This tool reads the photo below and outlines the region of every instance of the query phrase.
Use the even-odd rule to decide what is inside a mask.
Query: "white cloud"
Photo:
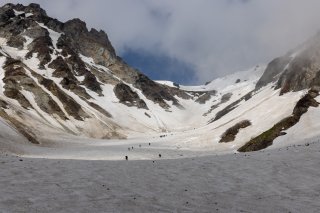
[[[253,0],[228,0],[224,1],[218,0],[134,0],[57,0],[53,1],[45,0],[37,0],[47,12],[48,14],[64,21],[76,17],[80,18],[87,22],[88,26],[103,29],[107,32],[118,53],[124,52],[126,48],[139,49],[156,54],[164,54],[196,67],[196,75],[199,81],[203,81],[255,65],[260,62],[267,62],[273,58],[283,54],[296,46],[318,31],[320,16],[319,10],[320,1],[316,0]],[[32,1],[17,1],[26,4]]]

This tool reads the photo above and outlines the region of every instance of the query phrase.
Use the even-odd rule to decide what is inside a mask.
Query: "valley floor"
[[[58,159],[22,158],[0,154],[0,212],[144,212],[320,212],[320,143],[316,140],[316,142],[279,148],[250,153],[243,153],[184,158],[178,159],[113,161],[64,160]]]

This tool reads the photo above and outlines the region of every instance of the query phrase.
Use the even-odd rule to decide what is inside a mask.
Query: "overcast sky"
[[[320,29],[320,0],[314,0],[35,0],[31,1],[27,0],[8,1],[0,0],[2,4],[10,2],[19,2],[25,4],[32,2],[40,3],[50,16],[57,18],[62,21],[77,17],[87,22],[88,27],[92,27],[106,31],[118,54],[128,60],[130,64],[134,65],[153,78],[173,80],[182,83],[201,83],[223,75],[248,68],[260,63],[267,63],[276,56],[280,56],[309,38]]]

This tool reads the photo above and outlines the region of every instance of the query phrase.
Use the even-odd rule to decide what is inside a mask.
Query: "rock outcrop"
[[[260,79],[256,85],[256,90],[268,84],[269,83],[276,82],[276,86],[275,89],[281,89],[281,94],[283,94],[292,91],[297,91],[309,88],[313,86],[320,86],[320,72],[320,33],[319,33],[302,45],[290,52],[284,56],[275,59],[269,63],[263,75]]]
[[[137,108],[141,108],[148,109],[148,108],[145,102],[141,99],[140,99],[139,95],[135,92],[128,86],[126,84],[120,83],[114,87],[114,91],[116,95],[120,102],[130,107],[132,106],[136,106]]]
[[[243,129],[249,126],[251,126],[251,122],[248,120],[244,120],[237,123],[228,129],[223,133],[219,142],[222,143],[226,143],[234,141],[236,137],[240,130],[241,129]]]

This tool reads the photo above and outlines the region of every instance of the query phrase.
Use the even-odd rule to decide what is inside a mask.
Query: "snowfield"
[[[320,194],[320,146],[319,139],[315,139],[316,144],[309,141],[310,145],[296,145],[281,149],[276,149],[244,154],[235,154],[167,160],[121,161],[94,161],[72,160],[29,159],[0,155],[0,206],[1,212],[140,212],[227,212],[320,212],[319,198]]]

